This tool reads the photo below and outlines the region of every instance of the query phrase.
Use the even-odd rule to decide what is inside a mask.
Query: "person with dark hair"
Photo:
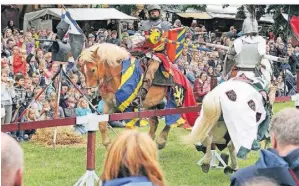
[[[256,177],[261,176],[274,179],[279,185],[290,186],[297,186],[299,183],[299,134],[299,110],[294,108],[286,108],[281,111],[272,119],[270,127],[271,141],[273,148],[261,150],[259,160],[253,165],[239,170],[231,176],[231,186],[239,186]]]
[[[117,25],[115,20],[111,20],[111,22],[107,25],[107,29],[112,30],[117,30]]]
[[[27,107],[27,103],[26,101],[28,97],[26,91],[24,87],[25,79],[23,74],[21,73],[17,73],[15,76],[15,83],[16,81],[15,90],[15,97],[12,99],[13,103],[13,114],[12,121],[15,121],[26,108]],[[14,137],[18,137],[18,140],[21,141],[27,140],[25,136],[24,135],[24,131],[18,131],[16,132],[12,132],[12,134]],[[24,122],[24,116],[20,118],[19,122]]]
[[[115,44],[119,46],[120,45],[120,41],[117,37],[117,31],[116,30],[112,30],[111,34],[111,38],[112,39],[108,40],[108,44],[109,43]]]
[[[7,24],[7,26],[8,27],[4,28],[4,30],[9,29],[12,31],[14,31],[15,27],[13,20],[9,20]]]

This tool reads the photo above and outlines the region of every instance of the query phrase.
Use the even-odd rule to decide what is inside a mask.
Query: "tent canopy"
[[[98,20],[108,20],[112,19],[119,20],[134,20],[138,18],[133,17],[119,11],[114,8],[69,8],[66,10],[68,10],[73,19],[77,21]],[[24,31],[28,29],[28,25],[30,21],[33,21],[42,17],[46,15],[50,15],[56,17],[60,19],[60,18],[62,14],[63,13],[61,8],[50,8],[46,9],[43,9],[38,11],[27,13],[25,14],[24,19]]]

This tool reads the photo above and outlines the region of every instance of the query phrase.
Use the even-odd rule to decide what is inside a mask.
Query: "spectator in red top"
[[[20,52],[20,51],[19,47],[15,45],[13,48],[12,62],[13,68],[13,73],[15,74],[19,72],[23,74],[25,77],[27,73],[27,69],[26,56],[23,56]]]
[[[201,72],[200,77],[196,79],[194,83],[194,87],[193,91],[195,96],[195,98],[197,102],[201,102],[202,101],[204,96],[210,91],[210,86],[207,80],[207,73],[205,72]]]
[[[16,44],[19,48],[26,49],[26,46],[24,42],[25,42],[24,37],[24,35],[19,35],[18,37],[18,41],[16,41]]]

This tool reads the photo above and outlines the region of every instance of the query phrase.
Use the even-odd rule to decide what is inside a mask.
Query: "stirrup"
[[[131,102],[131,106],[136,107],[138,107],[141,103],[141,98],[142,97],[138,96]]]

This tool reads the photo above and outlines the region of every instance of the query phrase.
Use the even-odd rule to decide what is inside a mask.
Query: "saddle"
[[[163,86],[173,86],[175,85],[173,77],[170,73],[167,79],[164,74],[165,72],[164,66],[161,63],[159,67],[159,68],[156,72],[154,76],[154,78],[152,84],[152,85]]]
[[[164,63],[166,63],[166,62],[162,62],[159,67],[157,71],[155,73],[154,78],[152,82],[152,85],[163,86],[174,86],[175,84],[173,78],[173,76],[169,73],[167,71],[165,67],[164,68]],[[142,58],[144,57],[145,53],[142,51],[138,50],[134,50],[133,54],[132,52],[131,54],[137,58],[141,59]],[[147,60],[145,59],[140,62],[140,66],[145,74],[148,69]],[[165,75],[168,74],[170,75]],[[162,60],[164,60],[163,58]],[[170,61],[166,61],[168,62]]]

